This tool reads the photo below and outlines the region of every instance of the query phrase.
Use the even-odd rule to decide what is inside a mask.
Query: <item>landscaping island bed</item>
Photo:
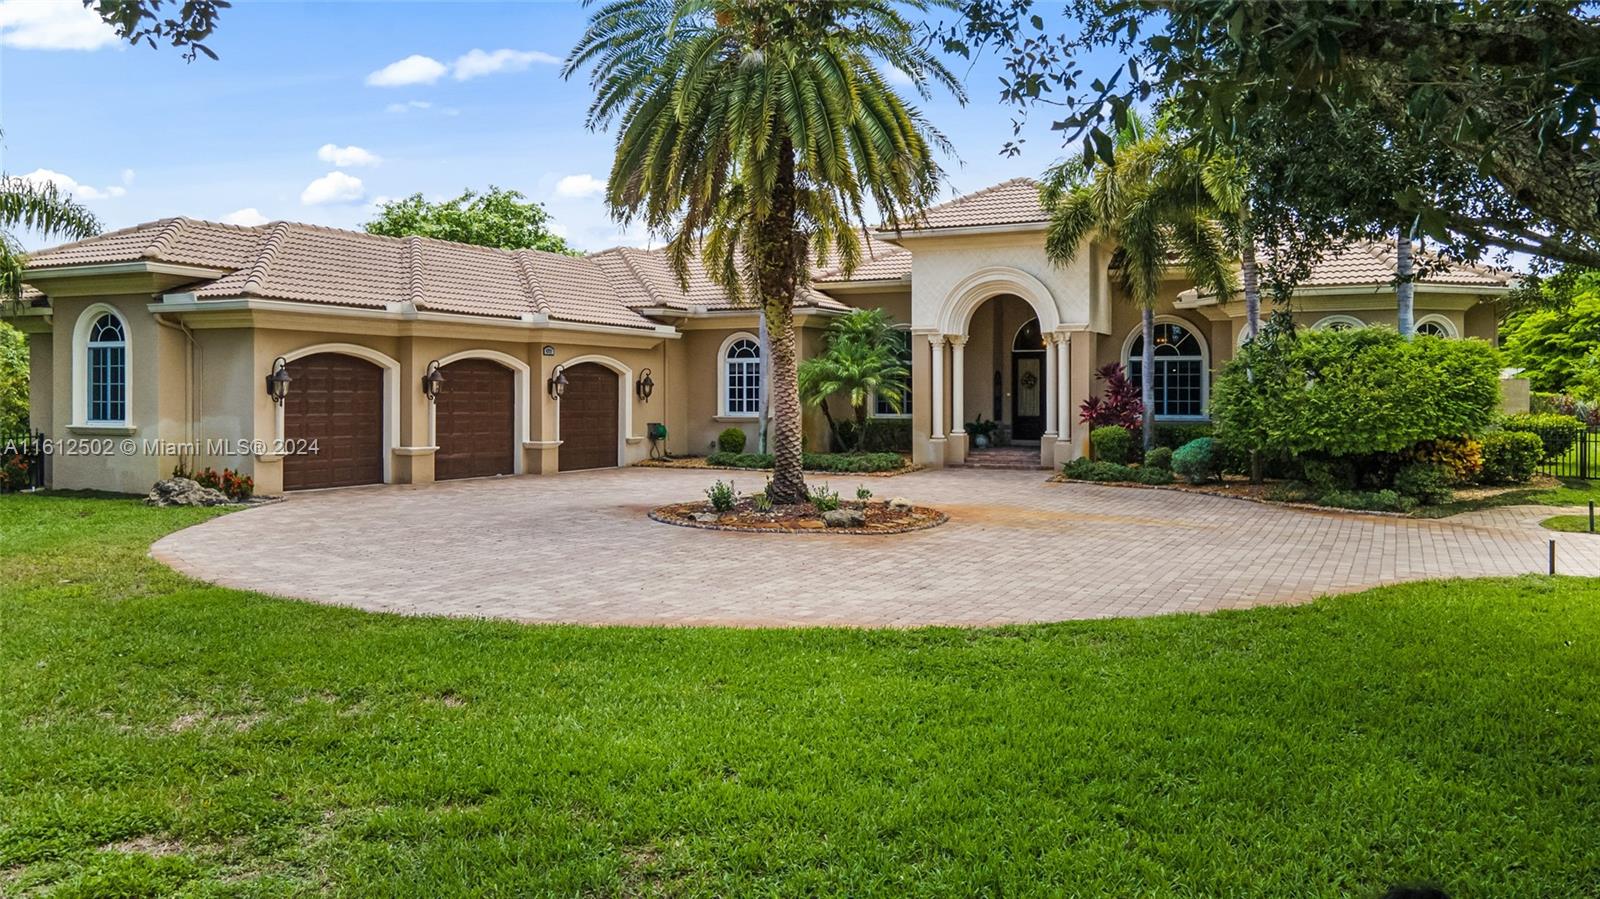
[[[745,497],[737,500],[730,512],[718,514],[709,501],[686,502],[659,507],[648,512],[650,519],[663,523],[700,529],[768,533],[884,535],[905,533],[935,527],[948,521],[948,516],[941,511],[894,500],[844,503],[834,512],[820,512],[810,503],[771,506],[765,510],[758,509],[755,498]],[[834,524],[826,519],[834,515]]]
[[[806,474],[825,475],[848,475],[874,478],[891,477],[919,470],[923,467],[912,463],[908,454],[899,453],[848,454],[844,453],[806,453],[803,467]],[[634,467],[744,471],[769,471],[773,468],[771,457],[765,454],[725,453],[714,453],[708,456],[675,456],[662,459],[647,459],[634,463]]]

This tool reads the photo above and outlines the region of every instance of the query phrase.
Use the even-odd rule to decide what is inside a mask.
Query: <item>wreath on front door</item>
[[[1024,387],[1031,390],[1037,386],[1038,382],[1037,376],[1031,372],[1027,372],[1021,377],[1021,382]]]

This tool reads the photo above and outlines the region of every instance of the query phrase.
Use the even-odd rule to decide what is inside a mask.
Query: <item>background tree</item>
[[[1175,143],[1163,127],[1150,128],[1134,116],[1116,134],[1116,152],[1109,162],[1097,156],[1085,161],[1070,161],[1056,167],[1047,180],[1042,197],[1051,216],[1046,237],[1046,254],[1057,264],[1071,263],[1087,240],[1098,240],[1111,249],[1110,267],[1113,277],[1141,312],[1143,343],[1140,380],[1143,409],[1143,445],[1148,450],[1154,443],[1154,316],[1162,279],[1174,262],[1187,271],[1199,290],[1213,292],[1226,299],[1236,289],[1229,250],[1217,220],[1217,206],[1204,187],[1203,164],[1196,153]]]
[[[901,412],[910,374],[900,359],[906,335],[894,329],[887,315],[880,309],[857,309],[831,322],[823,352],[801,363],[798,372],[799,392],[803,402],[821,409],[837,442],[843,445],[842,436],[827,404],[830,397],[841,394],[851,407],[855,424],[855,452],[865,452],[869,405],[875,398],[886,403],[896,413]]]
[[[485,193],[467,190],[457,197],[436,203],[427,202],[421,193],[386,203],[379,208],[377,217],[362,226],[368,233],[394,237],[418,236],[506,249],[533,249],[573,255],[578,253],[550,229],[550,215],[540,203],[526,200],[523,194],[491,185]]]
[[[91,212],[49,183],[32,183],[0,173],[0,305],[17,301],[22,288],[21,277],[26,258],[17,231],[26,229],[46,240],[77,240],[99,233],[100,224]],[[16,434],[24,429],[28,421],[28,354],[24,337],[8,324],[0,321],[0,434]]]
[[[1564,391],[1570,389],[1589,356],[1600,347],[1600,273],[1588,273],[1576,279],[1565,301],[1546,309],[1538,309],[1523,314],[1510,324],[1504,334],[1504,346],[1508,365],[1523,369],[1533,388],[1542,391]]]
[[[1001,95],[1022,111],[1041,100],[1066,107],[1055,125],[1088,153],[1110,153],[1108,131],[1120,126],[1135,103],[1166,100],[1179,126],[1206,145],[1232,145],[1270,121],[1311,150],[1335,133],[1324,127],[1329,118],[1370,126],[1389,154],[1437,162],[1426,191],[1379,181],[1403,215],[1364,221],[1366,227],[1412,225],[1459,257],[1474,258],[1487,251],[1511,251],[1590,266],[1600,265],[1600,169],[1594,133],[1600,90],[1600,34],[1591,5],[1583,0],[1399,0],[1395,2],[1267,0],[1179,0],[1155,5],[1141,0],[1067,0],[1061,5],[1079,30],[1069,34],[1046,22],[1034,0],[965,0],[962,18],[941,31],[948,47],[961,53],[998,46],[1009,71]],[[1278,194],[1315,207],[1333,207],[1363,192],[1347,178],[1300,183],[1300,191]],[[1084,70],[1085,50],[1120,50],[1127,64],[1099,72]],[[1323,163],[1358,166],[1383,162],[1380,154],[1337,160],[1323,152]],[[1268,177],[1255,178],[1263,193],[1281,188]]]
[[[222,11],[231,7],[229,0],[82,0],[84,6],[94,10],[115,29],[119,37],[133,45],[143,43],[153,48],[162,42],[184,50],[184,56],[192,62],[200,53],[214,60],[218,55],[203,43],[213,32]]]
[[[793,303],[812,262],[835,261],[849,272],[858,262],[869,209],[894,228],[933,200],[942,175],[932,153],[948,143],[886,80],[884,66],[900,70],[923,98],[934,83],[965,100],[959,82],[926,47],[911,22],[885,0],[836,0],[826,3],[751,3],[744,0],[618,0],[599,6],[564,68],[567,77],[589,67],[596,96],[587,120],[594,129],[618,125],[617,150],[607,186],[607,202],[621,222],[640,221],[662,236],[681,279],[695,253],[702,253],[711,276],[737,300],[753,297],[766,321],[770,346],[769,398],[773,422],[774,475],[768,493],[777,503],[805,502]],[[899,5],[921,13],[926,7],[913,1]]]

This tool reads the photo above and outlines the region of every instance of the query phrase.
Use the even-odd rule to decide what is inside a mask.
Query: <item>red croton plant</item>
[[[1080,405],[1080,420],[1092,427],[1118,425],[1136,433],[1142,426],[1143,407],[1139,389],[1127,376],[1123,364],[1111,363],[1100,368],[1096,373],[1098,378],[1105,382],[1104,396],[1090,397]]]

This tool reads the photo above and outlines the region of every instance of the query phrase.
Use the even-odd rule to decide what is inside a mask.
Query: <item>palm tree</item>
[[[801,363],[798,372],[799,393],[804,402],[821,409],[836,438],[840,432],[826,401],[832,396],[843,393],[851,407],[855,423],[855,451],[862,452],[866,447],[868,406],[874,397],[885,402],[896,412],[901,411],[910,373],[901,362],[900,351],[906,336],[893,328],[885,314],[880,309],[859,309],[837,319],[831,324],[824,352]]]
[[[44,238],[78,240],[100,233],[100,225],[93,213],[63,193],[54,184],[32,182],[0,174],[0,300],[14,300],[20,295],[25,256],[21,243],[15,233],[19,229],[29,230]]]
[[[1046,238],[1046,255],[1059,265],[1073,261],[1086,239],[1095,239],[1113,247],[1110,265],[1119,283],[1142,312],[1143,350],[1140,381],[1143,404],[1143,445],[1147,450],[1153,445],[1154,375],[1154,313],[1163,274],[1174,265],[1184,268],[1199,290],[1214,292],[1224,299],[1237,289],[1215,202],[1203,186],[1203,164],[1196,150],[1178,145],[1160,125],[1153,128],[1134,117],[1115,135],[1114,161],[1073,161],[1056,166],[1048,175],[1042,197],[1051,216]]]
[[[566,78],[589,66],[596,96],[587,115],[590,128],[619,127],[606,198],[621,222],[639,221],[667,238],[667,248],[681,279],[697,251],[718,283],[736,300],[752,295],[768,325],[770,345],[769,399],[773,418],[774,475],[768,494],[777,503],[798,503],[807,499],[802,473],[801,406],[797,383],[797,346],[792,312],[795,295],[806,283],[810,261],[835,260],[848,271],[859,261],[866,214],[871,207],[893,228],[933,200],[942,174],[932,155],[949,143],[889,85],[880,67],[888,65],[909,76],[923,99],[934,82],[965,102],[959,82],[926,47],[918,30],[889,0],[832,0],[826,3],[767,3],[744,0],[612,0],[596,8],[586,32],[565,63]],[[921,0],[898,4],[922,12]]]
[[[1205,191],[1219,213],[1240,260],[1240,279],[1245,308],[1246,339],[1253,340],[1259,332],[1261,303],[1259,273],[1256,251],[1256,236],[1252,227],[1248,169],[1237,156],[1224,151],[1213,154],[1205,163],[1200,174]]]
[[[1412,337],[1415,331],[1414,298],[1414,265],[1412,241],[1415,233],[1414,228],[1409,230],[1403,226],[1397,231],[1396,250],[1396,263],[1397,325],[1399,333],[1406,338]]]

